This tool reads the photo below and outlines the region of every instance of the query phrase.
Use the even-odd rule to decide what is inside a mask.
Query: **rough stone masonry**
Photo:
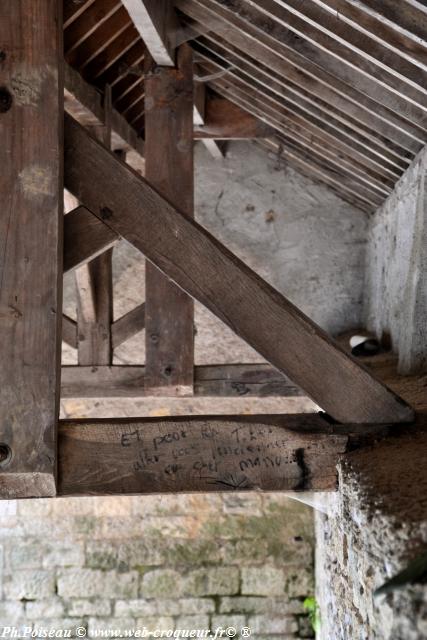
[[[313,633],[303,606],[304,598],[313,595],[313,523],[311,509],[279,494],[218,494],[98,498],[72,498],[49,500],[31,500],[7,503],[1,519],[0,539],[3,555],[3,597],[0,603],[0,627],[14,625],[21,627],[70,629],[74,637],[77,627],[85,628],[89,637],[95,637],[99,630],[112,630],[121,633],[134,628],[195,629],[237,628],[250,627],[253,637],[262,640],[312,637]]]

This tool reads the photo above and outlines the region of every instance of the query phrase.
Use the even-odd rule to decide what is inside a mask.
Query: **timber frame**
[[[171,492],[250,490],[335,490],[337,483],[336,464],[341,455],[416,422],[414,407],[399,396],[400,384],[387,384],[361,364],[194,220],[193,140],[201,140],[214,157],[223,158],[222,140],[252,139],[337,191],[342,197],[368,212],[376,209],[427,139],[427,32],[418,19],[427,12],[417,0],[404,0],[398,17],[387,0],[325,0],[321,3],[226,0],[77,0],[0,0],[0,129],[3,141],[3,168],[0,184],[4,205],[0,221],[0,355],[0,498]],[[195,417],[123,420],[59,421],[60,396],[69,397],[203,396],[310,397],[326,414]],[[264,365],[194,366],[194,299],[202,303],[266,359]],[[112,252],[123,238],[146,257],[146,300],[119,319],[113,320]],[[114,348],[145,329],[146,366],[113,366]],[[77,321],[62,314],[62,275],[72,270],[75,274],[78,298]],[[78,351],[78,366],[60,367],[61,339]]]

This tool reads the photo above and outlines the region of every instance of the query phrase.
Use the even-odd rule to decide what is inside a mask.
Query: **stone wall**
[[[321,620],[318,640],[425,640],[427,636],[427,584],[407,585],[395,592],[375,598],[373,592],[427,550],[427,467],[426,463],[427,433],[419,433],[397,438],[390,438],[375,447],[349,454],[346,463],[339,466],[340,493],[329,494],[323,506],[329,513],[316,515],[316,588]]]
[[[98,629],[112,629],[118,632],[134,628],[180,628],[199,629],[235,626],[237,630],[250,626],[254,639],[311,637],[311,629],[302,605],[305,597],[313,594],[313,523],[310,509],[279,494],[220,494],[213,495],[77,498],[20,501],[3,504],[0,533],[2,552],[2,600],[0,604],[0,627],[15,625],[66,629],[86,628],[88,637],[93,637]]]
[[[399,354],[399,371],[403,374],[427,371],[427,324],[425,319],[427,315],[427,148],[423,149],[400,179],[393,192],[371,219],[368,234],[369,241],[367,251],[365,310],[367,326],[381,338],[385,334],[390,334],[394,350]]]

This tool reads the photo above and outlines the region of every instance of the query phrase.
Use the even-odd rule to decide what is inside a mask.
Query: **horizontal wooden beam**
[[[232,365],[218,365],[196,366],[194,370],[194,395],[200,397],[300,397],[304,396],[303,392],[288,379],[268,364],[234,364]],[[144,387],[145,366],[117,365],[109,367],[62,366],[61,393],[62,398],[138,398],[147,397],[151,394]]]
[[[211,138],[224,140],[266,138],[270,136],[275,132],[272,128],[234,103],[221,97],[215,97],[206,99],[206,105],[203,124],[196,124],[194,128],[194,139],[207,139]]]
[[[364,434],[367,438],[373,430],[354,426],[335,428],[318,414],[304,415],[197,417],[127,420],[61,421],[59,432],[59,495],[98,495],[193,492],[218,492],[250,490],[275,491],[337,490],[337,461]]]
[[[120,240],[120,236],[83,206],[80,206],[67,214],[64,219],[64,272],[74,269],[92,260],[99,255],[111,248]]]
[[[65,184],[67,189],[95,213],[106,207],[109,211],[108,224],[143,253],[156,266],[186,292],[209,309],[257,351],[265,359],[300,386],[322,408],[340,422],[378,423],[404,422],[413,420],[413,410],[374,378],[352,358],[345,354],[332,339],[276,290],[258,276],[199,224],[178,210],[146,181],[118,160],[66,113],[65,122]]]
[[[121,344],[141,331],[145,328],[145,303],[142,303],[121,317],[114,321],[111,328],[112,332],[112,347],[116,348],[121,345]]]

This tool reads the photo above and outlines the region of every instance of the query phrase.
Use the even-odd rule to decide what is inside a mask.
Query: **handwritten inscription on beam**
[[[345,452],[349,436],[321,432],[319,425],[324,422],[319,416],[290,416],[270,416],[151,419],[129,421],[63,422],[60,429],[60,493],[65,494],[98,494],[254,490],[278,490],[293,491],[314,489],[321,490],[334,489],[336,484],[336,465],[339,455]]]

